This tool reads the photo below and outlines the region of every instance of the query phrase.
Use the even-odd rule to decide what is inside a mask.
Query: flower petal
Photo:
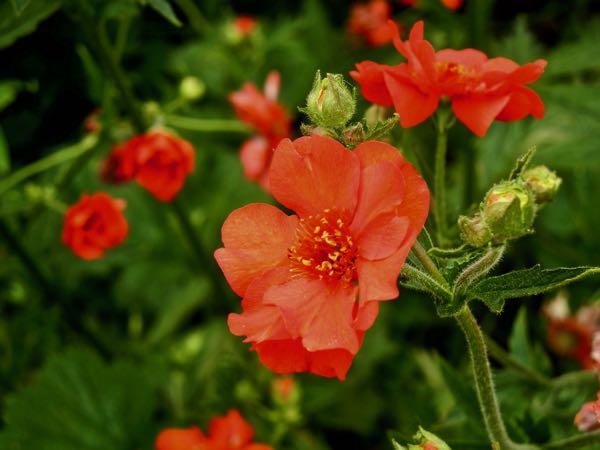
[[[270,171],[271,192],[277,200],[287,207],[297,212],[301,217],[319,213],[328,208],[336,208],[352,213],[356,205],[359,182],[359,163],[357,157],[338,142],[330,138],[318,136],[306,136],[293,141],[284,138],[275,151]]]
[[[544,105],[539,95],[528,87],[523,86],[516,89],[511,93],[509,102],[496,118],[496,120],[503,121],[513,121],[520,120],[530,114],[536,118],[542,118],[544,115]]]
[[[423,93],[415,86],[399,79],[385,72],[384,79],[389,93],[393,101],[396,112],[399,114],[401,126],[406,128],[417,125],[425,120],[434,113],[439,103],[439,97],[433,93]]]
[[[208,435],[212,444],[219,448],[240,448],[251,441],[254,434],[254,431],[248,422],[243,419],[237,410],[228,410],[227,416],[213,418],[210,422]]]
[[[409,228],[410,222],[407,217],[398,217],[394,212],[386,214],[381,214],[369,223],[361,232],[356,240],[358,245],[360,258],[372,261],[384,259],[395,253],[405,239]]]
[[[452,109],[458,120],[459,120],[477,136],[482,137],[486,135],[488,128],[508,103],[510,95],[496,96],[489,96],[483,95],[479,96],[467,95],[462,96],[457,96],[452,98]]]
[[[485,63],[488,59],[487,55],[481,51],[470,48],[462,49],[462,50],[446,49],[441,50],[436,53],[436,61],[454,63],[469,67],[475,67],[480,66]]]
[[[236,210],[229,215],[222,227],[222,238],[225,248],[216,249],[215,257],[232,289],[239,295],[243,296],[248,286],[255,278],[269,270],[287,261],[287,250],[294,238],[297,222],[297,216],[288,216],[273,206],[265,204],[251,204]]]
[[[406,258],[412,247],[413,242],[403,244],[398,251],[388,258],[376,261],[371,261],[364,259],[359,259],[357,263],[357,268],[359,283],[359,298],[361,305],[367,302],[378,300],[391,300],[397,298],[399,294],[398,285],[398,278]]]
[[[350,75],[361,87],[361,93],[367,100],[378,105],[389,107],[393,106],[393,101],[390,95],[384,80],[384,72],[390,67],[384,65],[375,63],[371,61],[365,61],[356,64],[357,71],[351,71]]]
[[[186,429],[166,429],[160,432],[156,439],[155,445],[157,450],[188,450],[192,448],[197,448],[207,440],[198,427],[191,427]]]
[[[358,350],[359,344],[356,333],[352,327],[352,314],[356,295],[355,288],[328,285],[321,280],[297,277],[284,284],[272,287],[265,293],[265,303],[276,305],[280,308],[286,327],[293,337],[301,337],[303,345],[307,350],[312,352],[320,350],[343,349],[354,355]]]

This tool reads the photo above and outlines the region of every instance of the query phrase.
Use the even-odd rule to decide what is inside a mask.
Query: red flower
[[[382,46],[392,41],[394,36],[393,30],[387,26],[387,22],[391,17],[391,6],[384,0],[371,0],[367,3],[363,4],[353,4],[348,22],[348,31],[352,34],[362,37],[368,45],[375,46]]]
[[[256,19],[250,16],[244,15],[240,15],[235,18],[234,22],[234,26],[241,36],[245,36],[251,33],[255,28],[257,24]]]
[[[394,66],[389,66],[367,61],[356,64],[358,71],[352,71],[351,76],[360,84],[364,97],[371,102],[384,106],[394,106],[400,117],[402,127],[412,127],[422,122],[434,113],[440,101],[449,100],[456,117],[478,136],[484,136],[493,120],[508,121],[519,120],[529,115],[540,119],[544,114],[544,106],[539,96],[525,85],[535,81],[541,76],[547,62],[540,59],[522,66],[507,58],[488,58],[484,53],[473,49],[456,50],[446,49],[436,52],[428,41],[424,39],[424,24],[421,20],[412,27],[408,41],[401,41],[396,30],[394,44],[399,52],[406,58],[408,62]],[[395,28],[392,22],[389,27]]]
[[[92,195],[83,194],[79,202],[68,208],[65,217],[62,233],[63,242],[78,256],[87,260],[97,259],[101,257],[106,249],[119,245],[126,237],[128,233],[128,224],[122,212],[126,203],[122,200],[114,199],[104,193],[97,193]]]
[[[225,416],[212,419],[209,425],[209,431],[208,436],[204,436],[199,428],[193,427],[186,429],[171,429],[163,430],[158,436],[156,440],[156,450],[273,450],[270,446],[263,444],[252,443],[254,432],[252,428],[241,416],[237,410],[230,410]]]
[[[583,432],[587,432],[600,429],[600,391],[597,395],[599,400],[584,403],[575,417],[574,422],[578,429]]]
[[[277,102],[280,85],[280,74],[274,71],[267,76],[263,95],[253,83],[245,83],[241,90],[230,94],[229,99],[237,115],[241,120],[254,128],[260,134],[245,141],[241,148],[241,159],[245,176],[249,179],[258,181],[268,191],[268,171],[272,157],[272,151],[282,139],[291,136],[291,117],[282,105]]]
[[[464,0],[441,0],[441,3],[447,8],[453,10],[458,10],[462,4]],[[399,0],[399,3],[408,6],[414,6],[417,2],[417,0]]]
[[[115,147],[109,157],[105,160],[102,170],[102,176],[105,180],[120,182],[134,179],[145,188],[156,198],[162,201],[171,201],[181,189],[188,174],[194,171],[195,151],[191,143],[183,139],[174,136],[164,131],[152,131],[145,134],[134,137],[121,146]]]
[[[279,373],[308,372],[343,379],[361,345],[365,331],[372,325],[377,315],[379,301],[398,297],[397,279],[403,263],[426,219],[429,205],[429,193],[426,185],[412,165],[406,162],[397,150],[388,144],[372,141],[360,144],[353,153],[331,138],[310,135],[293,141],[283,140],[275,150],[270,172],[271,192],[278,201],[298,214],[288,216],[273,206],[265,204],[250,204],[231,213],[222,227],[223,248],[216,250],[215,256],[232,289],[242,298],[242,314],[229,314],[228,323],[233,334],[245,336],[266,366]]]

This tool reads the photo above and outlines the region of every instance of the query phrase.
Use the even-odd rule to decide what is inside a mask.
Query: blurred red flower
[[[453,10],[458,10],[463,3],[463,0],[440,0],[443,5],[447,8]],[[418,4],[417,0],[399,0],[399,3],[408,6],[414,6],[417,2]]]
[[[311,135],[293,141],[283,140],[275,150],[270,172],[271,192],[279,202],[297,214],[289,216],[273,206],[265,204],[250,204],[231,213],[222,227],[223,248],[216,250],[215,256],[232,289],[242,298],[242,314],[229,314],[228,323],[233,334],[246,337],[264,365],[279,373],[308,372],[323,376],[343,379],[361,345],[365,331],[371,327],[378,313],[378,302],[398,297],[397,278],[406,257],[425,222],[429,207],[429,190],[413,166],[406,162],[395,148],[382,142],[371,141],[360,144],[353,153],[333,139]]]
[[[209,429],[208,436],[204,436],[201,430],[197,427],[192,427],[185,429],[168,429],[164,430],[158,435],[155,445],[157,450],[272,450],[272,447],[264,444],[252,443],[254,432],[252,428],[241,416],[237,410],[230,410],[226,416],[219,417],[212,419],[209,425]]]
[[[387,21],[391,18],[391,7],[386,0],[371,0],[367,3],[362,4],[358,3],[353,5],[350,14],[347,27],[349,32],[354,35],[362,37],[367,44],[373,46],[382,46],[392,41],[394,36],[393,30],[387,25]]]
[[[62,233],[63,242],[78,256],[87,260],[99,259],[107,249],[119,245],[126,237],[128,233],[128,224],[122,212],[126,205],[123,200],[114,199],[105,193],[96,193],[91,195],[83,194],[76,204],[69,207],[65,215]]]
[[[255,29],[257,22],[255,18],[251,16],[245,15],[240,15],[235,18],[234,23],[235,28],[239,32],[241,36],[245,36],[251,33]]]
[[[254,128],[259,134],[245,141],[241,148],[241,159],[245,176],[249,179],[257,181],[267,190],[269,190],[268,175],[268,170],[271,162],[273,150],[283,138],[290,137],[291,133],[291,116],[277,100],[280,88],[280,76],[278,72],[272,70],[265,81],[264,93],[259,91],[255,85],[248,82],[243,85],[242,89],[229,95],[229,99],[239,119]]]
[[[600,429],[600,391],[597,395],[598,399],[594,401],[587,402],[583,404],[580,410],[575,416],[574,423],[580,431],[587,432]]]
[[[182,187],[188,174],[194,171],[195,153],[193,145],[188,141],[174,136],[165,131],[153,131],[134,137],[122,145],[115,147],[109,156],[104,162],[101,173],[104,180],[115,182],[121,182],[134,179],[160,201],[169,201],[173,199]]]
[[[360,84],[364,97],[371,102],[384,106],[394,106],[403,127],[412,127],[422,122],[434,113],[441,101],[450,101],[454,115],[477,136],[484,136],[493,121],[515,121],[530,115],[540,119],[544,114],[544,105],[538,95],[525,85],[535,81],[541,76],[547,63],[541,59],[522,66],[507,58],[488,58],[484,53],[473,49],[456,50],[446,49],[436,52],[430,43],[424,39],[424,23],[420,21],[413,26],[408,41],[402,41],[393,22],[389,22],[390,28],[395,29],[394,46],[408,61],[392,67],[367,61],[356,64],[357,71],[352,71],[351,76]]]

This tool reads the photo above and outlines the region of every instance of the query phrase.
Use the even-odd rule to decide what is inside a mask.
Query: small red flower
[[[240,15],[235,18],[234,22],[234,26],[241,36],[245,36],[251,33],[255,29],[257,22],[255,18],[250,16],[244,15]]]
[[[63,242],[78,256],[87,260],[99,259],[107,249],[119,245],[126,237],[128,233],[128,224],[122,212],[126,203],[122,200],[114,199],[104,193],[96,193],[92,195],[83,194],[79,202],[68,208],[65,217],[62,233]]]
[[[250,204],[231,213],[222,227],[223,248],[216,250],[215,256],[232,289],[242,298],[242,314],[229,314],[228,325],[233,334],[246,337],[265,365],[278,373],[311,372],[318,375],[343,379],[361,345],[365,331],[371,327],[378,313],[378,302],[398,297],[397,279],[403,263],[426,219],[429,206],[429,193],[426,185],[413,166],[406,162],[395,148],[382,142],[372,141],[360,144],[353,153],[334,140],[319,136],[308,136],[292,141],[284,139],[275,150],[270,172],[271,192],[277,200],[297,214],[288,216],[273,206],[265,204]]]
[[[462,6],[463,0],[440,0],[442,4],[443,5],[447,8],[453,10],[457,10]],[[404,5],[407,6],[414,6],[418,3],[417,0],[399,0],[399,3]]]
[[[371,0],[367,3],[361,4],[353,4],[348,22],[348,30],[351,34],[362,37],[367,44],[373,46],[382,46],[392,41],[394,36],[393,30],[387,25],[387,21],[391,19],[391,7],[386,0]]]
[[[152,131],[145,134],[134,137],[121,146],[115,147],[108,158],[104,162],[101,173],[103,178],[108,181],[121,182],[134,179],[156,198],[162,201],[169,201],[173,199],[183,186],[186,176],[194,171],[195,151],[191,143],[183,139],[174,136],[164,131]]]
[[[230,410],[226,416],[219,417],[212,419],[209,425],[209,429],[208,436],[204,436],[200,429],[196,427],[192,427],[187,429],[170,429],[164,430],[158,435],[155,445],[157,450],[274,450],[269,446],[264,444],[252,443],[254,432],[250,424],[243,419],[237,410]]]
[[[600,391],[597,395],[598,399],[594,401],[587,402],[583,404],[580,410],[575,416],[574,423],[580,431],[587,432],[600,429]]]
[[[245,83],[241,90],[230,94],[229,99],[239,119],[251,126],[257,131],[258,135],[246,140],[241,146],[241,159],[245,176],[249,179],[258,181],[268,191],[268,171],[271,162],[273,150],[283,138],[290,137],[291,133],[291,117],[282,105],[277,102],[280,85],[280,74],[274,71],[267,76],[263,94],[253,83]]]
[[[360,84],[364,97],[371,102],[384,106],[394,106],[403,127],[411,127],[419,124],[433,114],[441,101],[450,101],[454,115],[477,136],[484,136],[493,121],[513,121],[522,119],[528,115],[539,118],[544,116],[544,105],[538,95],[526,85],[536,81],[542,74],[547,62],[541,59],[522,66],[507,58],[488,58],[484,53],[473,49],[456,50],[446,49],[436,52],[430,43],[424,39],[424,23],[420,21],[413,26],[408,41],[402,41],[395,30],[394,45],[408,61],[396,66],[389,66],[367,61],[356,64],[358,71],[352,71],[351,76]],[[392,29],[397,28],[390,22]]]

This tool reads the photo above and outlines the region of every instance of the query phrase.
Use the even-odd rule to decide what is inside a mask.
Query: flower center
[[[339,280],[349,283],[356,278],[356,270],[355,263],[357,255],[357,249],[349,232],[348,228],[350,216],[345,210],[325,209],[322,213],[306,217],[300,220],[296,232],[296,241],[288,250],[288,254],[291,264],[291,271],[299,273],[307,273],[320,279]]]
[[[443,85],[452,86],[469,82],[473,79],[475,72],[473,68],[464,66],[464,65],[451,62],[439,61],[435,66],[438,84],[439,83]]]

